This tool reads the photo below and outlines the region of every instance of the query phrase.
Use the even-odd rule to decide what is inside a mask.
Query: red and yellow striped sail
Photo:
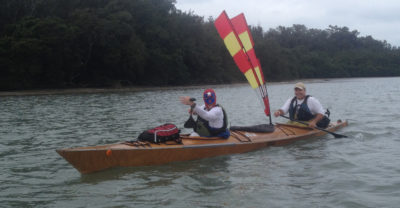
[[[224,10],[221,15],[216,19],[214,23],[219,34],[223,40],[230,54],[233,58],[236,64],[240,70],[245,76],[252,87],[252,88],[256,88],[260,86],[263,82],[258,79],[256,73],[253,69],[253,67],[248,55],[246,52],[245,48],[250,46],[244,46],[237,33],[232,23]],[[251,45],[251,43],[245,42],[246,44]]]
[[[270,117],[270,110],[268,96],[265,84],[264,76],[261,67],[260,63],[256,56],[254,48],[254,42],[246,21],[243,13],[231,19],[230,20],[224,10],[220,15],[215,21],[215,26],[220,36],[223,40],[230,54],[233,58],[236,64],[244,75],[250,84],[253,89],[260,88],[261,96],[265,106],[265,114]]]
[[[260,84],[261,85],[265,83],[263,73],[260,65],[255,53],[254,46],[254,42],[250,31],[243,13],[242,13],[231,19],[232,24],[240,39],[247,54],[251,64],[253,68],[253,73],[255,73],[256,77]]]

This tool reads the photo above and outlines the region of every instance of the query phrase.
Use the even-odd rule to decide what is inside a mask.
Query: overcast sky
[[[231,18],[242,12],[245,14],[248,24],[262,27],[266,30],[280,26],[290,27],[294,24],[301,24],[309,28],[326,29],[330,25],[336,25],[342,27],[346,26],[351,30],[357,30],[363,36],[371,35],[374,39],[381,40],[385,40],[393,46],[400,46],[400,0],[300,0],[244,0],[240,1],[234,0],[177,0],[176,7],[183,11],[191,11],[200,16],[204,16],[206,20],[210,15],[215,19],[224,10],[227,12],[229,17]]]

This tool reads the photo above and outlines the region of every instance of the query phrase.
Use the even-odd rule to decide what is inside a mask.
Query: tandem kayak
[[[270,146],[275,146],[284,145],[295,141],[319,137],[327,134],[325,131],[287,124],[278,123],[274,125],[274,130],[269,133],[260,133],[234,130],[231,130],[231,135],[227,139],[215,137],[192,137],[185,135],[181,135],[181,144],[173,141],[157,144],[146,142],[126,142],[97,146],[70,148],[55,150],[81,173],[86,174],[114,167],[125,167],[144,166],[161,165],[173,162],[193,160],[231,154],[243,153],[256,150]],[[348,125],[347,121],[332,122],[325,130],[334,131]]]

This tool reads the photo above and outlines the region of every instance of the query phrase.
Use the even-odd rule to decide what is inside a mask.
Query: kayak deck
[[[159,165],[177,161],[185,161],[218,156],[223,155],[247,152],[275,145],[284,145],[299,140],[318,137],[327,134],[326,132],[305,127],[277,123],[275,129],[272,133],[258,133],[239,131],[231,131],[231,135],[228,139],[213,137],[190,137],[186,135],[181,135],[182,143],[178,143],[171,141],[164,143],[156,144],[144,142],[136,142],[130,143],[126,142],[114,144],[95,146],[60,149],[56,151],[79,171],[84,174],[119,166],[125,167],[132,166],[140,166]],[[332,124],[325,130],[334,131],[347,125],[347,121],[343,122],[339,121]]]

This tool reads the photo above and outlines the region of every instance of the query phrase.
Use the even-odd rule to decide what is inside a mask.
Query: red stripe
[[[223,11],[220,15],[215,21],[214,24],[218,32],[222,39],[224,39],[233,29],[229,21],[230,21],[225,11]]]
[[[247,53],[250,59],[251,63],[254,67],[254,69],[257,65],[258,67],[258,62],[256,57],[254,49],[250,49],[252,50],[247,51]]]
[[[245,24],[244,14],[242,13],[240,14],[235,17],[231,19],[231,21],[234,26],[234,27],[238,34],[240,34],[246,31],[247,29],[246,22]]]
[[[270,112],[269,101],[268,97],[264,97],[263,99],[265,107],[265,110],[264,111],[267,116],[270,116]]]
[[[242,73],[244,73],[251,69],[251,65],[246,55],[243,50],[241,50],[236,54],[235,54],[233,58],[236,64],[239,68]]]

